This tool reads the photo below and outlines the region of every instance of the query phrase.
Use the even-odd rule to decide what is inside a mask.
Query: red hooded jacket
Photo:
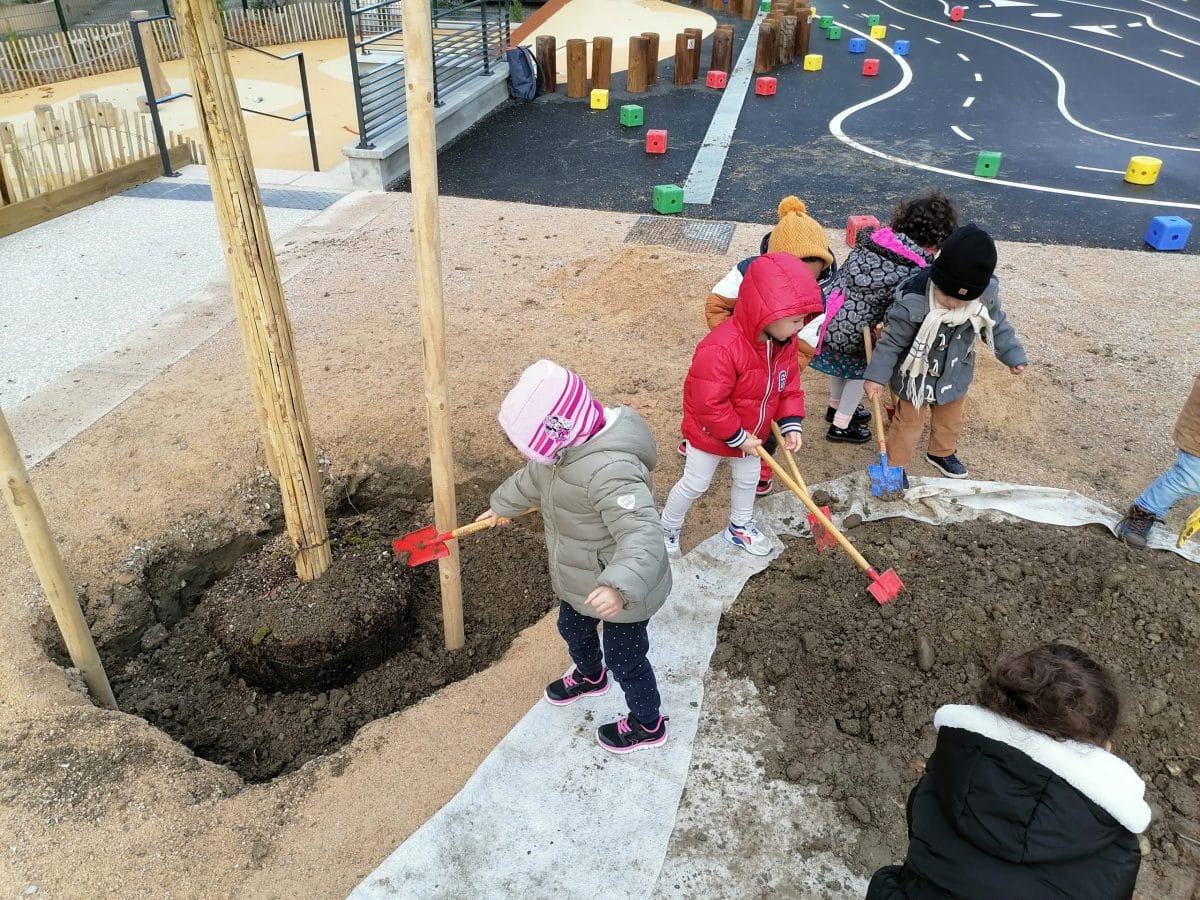
[[[810,318],[823,312],[822,292],[807,266],[790,253],[762,255],[751,264],[742,282],[732,317],[718,325],[697,346],[684,386],[682,434],[694,448],[713,454],[735,457],[741,453],[736,448],[749,433],[765,440],[773,418],[779,422],[782,432],[799,431],[805,411],[795,336],[784,342],[768,338],[761,342],[758,337],[769,323],[793,316]]]

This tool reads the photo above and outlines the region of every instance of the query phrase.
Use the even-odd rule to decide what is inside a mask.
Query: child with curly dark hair
[[[830,441],[860,444],[870,441],[869,414],[860,404],[864,389],[863,374],[866,367],[863,328],[879,326],[898,286],[919,269],[929,265],[940,244],[957,228],[958,220],[954,204],[941,190],[931,189],[898,203],[886,228],[860,231],[854,248],[829,287],[825,321],[812,368],[830,376],[830,397],[825,420],[831,424],[825,437]]]
[[[1110,673],[1082,650],[1065,644],[1048,644],[1003,659],[979,687],[975,705],[946,705],[936,712],[937,743],[923,777],[911,793],[907,805],[909,848],[904,865],[881,868],[871,880],[866,900],[904,900],[1080,897],[1090,900],[1128,900],[1133,894],[1140,863],[1137,835],[1148,827],[1152,813],[1143,798],[1145,785],[1134,769],[1110,752],[1120,713],[1119,695]]]

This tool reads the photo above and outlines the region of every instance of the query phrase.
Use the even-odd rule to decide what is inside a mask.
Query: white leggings
[[[830,376],[830,405],[837,407],[834,423],[837,427],[846,428],[863,397],[865,381],[861,379],[846,379]]]
[[[756,456],[724,457],[699,450],[688,443],[684,473],[670,491],[661,517],[664,528],[674,530],[682,527],[687,513],[693,503],[707,491],[721,460],[727,460],[731,463],[732,481],[730,507],[730,521],[737,525],[745,525],[753,519],[753,507],[760,470],[760,459]]]

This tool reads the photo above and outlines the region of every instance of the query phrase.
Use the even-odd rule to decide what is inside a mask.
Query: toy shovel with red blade
[[[393,541],[393,550],[396,555],[408,554],[407,565],[412,568],[434,560],[446,557],[449,553],[447,542],[471,534],[507,523],[512,520],[501,516],[497,518],[474,522],[443,533],[438,532],[436,526],[429,526],[410,533]],[[517,516],[523,516],[536,511],[536,507],[521,512]]]
[[[878,572],[845,537],[825,514],[814,503],[806,490],[790,477],[778,463],[761,446],[755,449],[760,458],[769,465],[777,477],[796,494],[824,528],[866,574],[871,580],[867,591],[881,604],[885,604],[894,599],[904,590],[905,586],[896,573],[890,569],[882,573]]]

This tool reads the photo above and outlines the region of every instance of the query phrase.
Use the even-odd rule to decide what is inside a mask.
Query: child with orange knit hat
[[[760,255],[771,253],[787,253],[797,257],[809,268],[824,293],[837,272],[837,265],[821,225],[807,213],[806,203],[794,196],[787,196],[778,205],[778,225],[763,238],[760,247]],[[704,311],[707,324],[710,330],[731,317],[742,281],[751,263],[760,257],[752,256],[737,263],[712,289],[706,301]],[[819,314],[808,322],[797,336],[800,372],[806,367],[813,357],[824,315]],[[773,472],[763,463],[756,492],[757,497],[770,493],[773,483]],[[764,447],[771,454],[777,448],[773,435],[767,438]],[[684,440],[679,446],[680,455],[686,455],[687,444]]]

